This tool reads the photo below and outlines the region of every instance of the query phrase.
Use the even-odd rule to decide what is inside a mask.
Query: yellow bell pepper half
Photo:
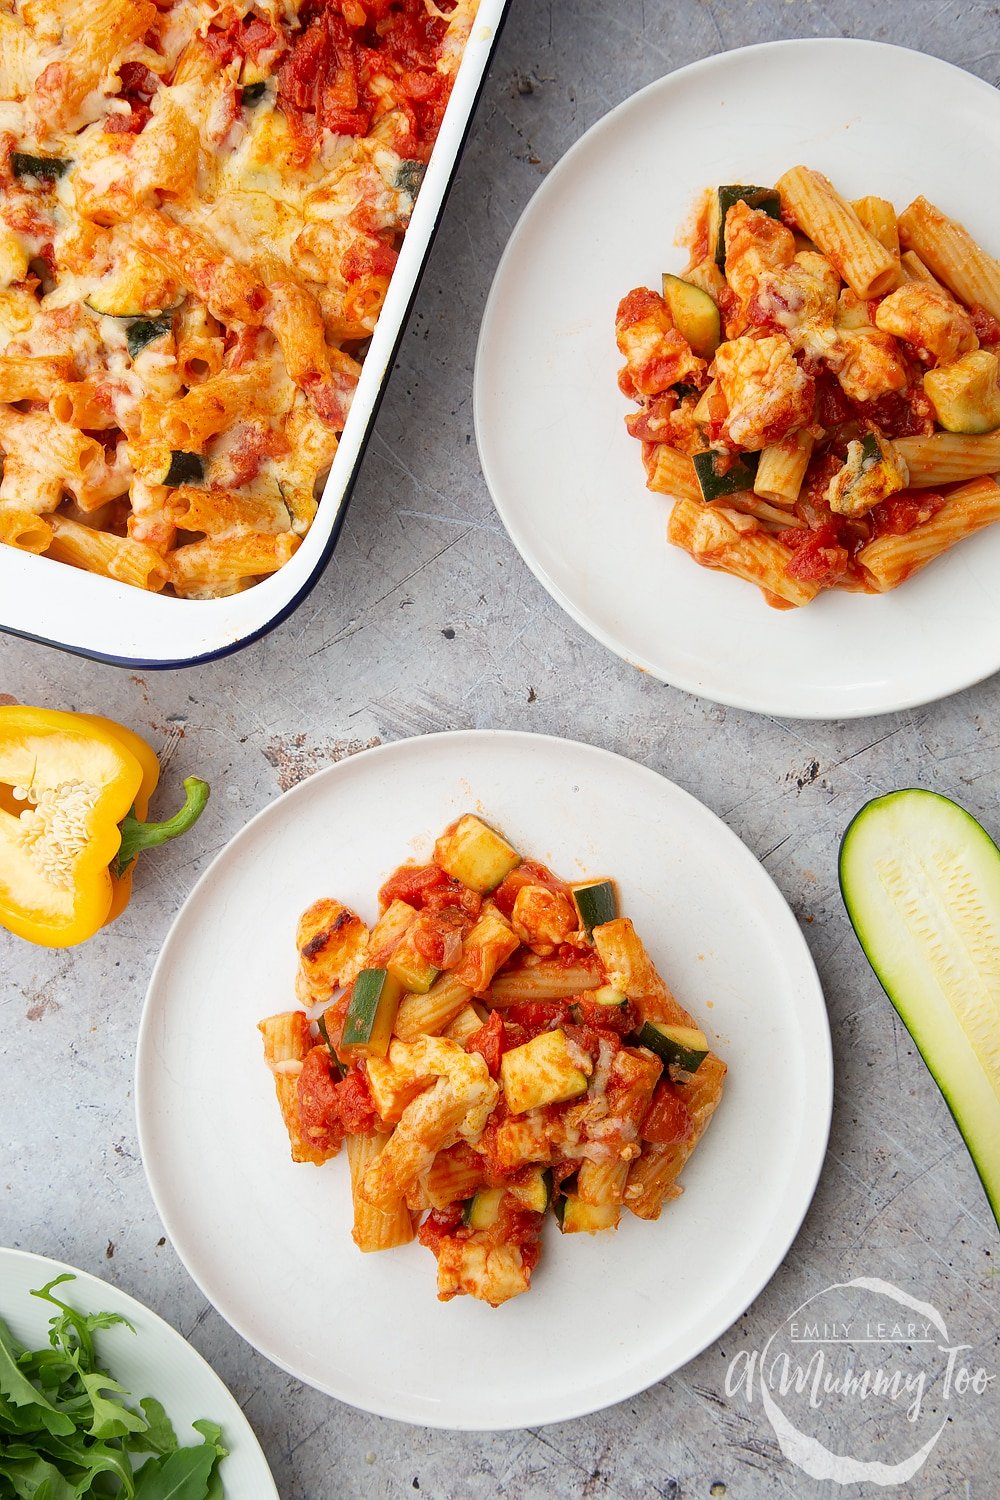
[[[131,811],[138,820],[146,820],[151,797],[159,781],[160,771],[159,759],[147,742],[131,730],[108,719],[94,715],[78,715],[82,719],[113,735],[136,757],[142,771],[142,780]],[[112,870],[112,900],[104,925],[114,921],[127,906],[132,894],[132,883],[135,866],[134,859],[119,879]]]
[[[137,735],[110,721],[98,717],[29,707],[0,707],[0,924],[27,940],[49,947],[68,947],[88,939],[124,907],[128,899],[136,854],[187,830],[199,816],[208,798],[208,785],[191,777],[185,782],[186,804],[174,818],[153,825],[143,821],[160,772],[154,753]]]

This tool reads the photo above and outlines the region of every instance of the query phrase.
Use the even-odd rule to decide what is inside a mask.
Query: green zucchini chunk
[[[711,502],[732,494],[753,488],[760,455],[754,452],[736,456],[724,455],[714,450],[707,450],[693,456],[693,463],[703,500]],[[723,463],[729,463],[729,468],[723,468]]]
[[[463,1224],[477,1230],[490,1228],[498,1221],[504,1192],[504,1188],[482,1188],[464,1204],[462,1216]]]
[[[435,845],[435,860],[448,875],[481,894],[491,892],[521,861],[521,856],[503,837],[476,816],[467,814],[442,836]]]
[[[620,1204],[613,1202],[594,1204],[584,1202],[575,1194],[570,1194],[561,1199],[562,1209],[558,1217],[559,1226],[563,1234],[582,1232],[592,1234],[608,1229],[616,1227],[619,1221],[621,1210]]]
[[[629,1003],[627,997],[620,991],[610,984],[606,984],[586,993],[586,998],[588,1002],[611,1008],[623,1008]]]
[[[698,1028],[654,1022],[644,1022],[637,1034],[638,1043],[652,1051],[669,1067],[677,1068],[688,1074],[695,1072],[709,1052],[706,1036]]]
[[[172,450],[171,461],[162,482],[165,486],[177,486],[187,483],[201,483],[204,479],[204,464],[201,455],[180,450]]]
[[[738,201],[746,202],[750,207],[764,212],[774,219],[779,219],[781,206],[780,194],[775,189],[749,185],[724,185],[719,187],[712,208],[709,233],[709,244],[714,243],[715,260],[720,269],[725,268],[725,225],[729,209]]]
[[[126,331],[126,339],[129,355],[134,359],[141,349],[156,339],[170,332],[172,328],[172,318],[167,317],[156,319],[138,319],[130,323]]]
[[[241,92],[241,103],[243,107],[253,107],[263,99],[266,91],[266,84],[263,80],[242,86]]]
[[[363,969],[355,979],[345,1021],[340,1054],[348,1056],[386,1056],[403,988],[384,968]]]
[[[862,806],[843,836],[839,864],[840,885],[848,914],[871,966],[919,1050],[955,1118],[978,1171],[995,1217],[1000,1225],[1000,850],[978,822],[952,800],[923,789],[906,789],[879,797]]]
[[[665,272],[662,277],[662,294],[669,308],[675,326],[687,341],[694,354],[705,360],[711,360],[722,338],[721,318],[718,307],[709,294],[701,288]]]
[[[63,176],[71,165],[70,160],[61,158],[40,156],[24,153],[14,152],[11,156],[11,170],[15,177],[33,176],[39,179],[46,179],[52,181]]]
[[[582,926],[590,936],[593,928],[615,919],[618,914],[617,900],[614,885],[608,880],[577,885],[572,888],[573,896],[579,915]]]

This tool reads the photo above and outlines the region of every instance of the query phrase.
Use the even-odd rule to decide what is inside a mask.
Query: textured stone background
[[[855,1274],[882,1274],[934,1303],[977,1362],[997,1371],[996,1230],[962,1142],[912,1045],[864,964],[846,921],[834,880],[838,836],[859,804],[875,792],[915,782],[959,797],[995,834],[1000,826],[1000,679],[930,708],[861,723],[804,724],[767,720],[694,700],[620,664],[560,613],[523,566],[496,519],[478,468],[472,430],[471,381],[476,331],[494,267],[519,210],[566,148],[607,109],[660,74],[713,52],[779,37],[841,35],[896,41],[942,56],[995,83],[1000,71],[1000,9],[982,0],[562,0],[515,1],[336,554],[323,580],[290,622],[238,658],[194,670],[141,677],[8,639],[0,640],[0,689],[24,701],[107,712],[145,732],[165,757],[167,790],[197,770],[216,792],[196,838],[165,849],[142,869],[136,901],[112,930],[75,954],[36,951],[0,932],[3,1169],[0,1175],[0,1241],[62,1258],[112,1278],[179,1326],[234,1390],[262,1440],[284,1500],[423,1495],[442,1500],[622,1497],[734,1496],[861,1494],[806,1479],[783,1460],[767,1424],[722,1393],[726,1365],[737,1349],[757,1347],[802,1297]],[[163,937],[194,877],[248,818],[289,785],[371,742],[448,728],[503,725],[590,740],[662,770],[724,817],[765,864],[801,919],[828,995],[836,1058],[836,1102],[828,1161],[814,1204],[782,1270],[733,1331],[674,1378],[609,1412],[557,1427],[491,1436],[432,1433],[365,1416],[304,1388],[254,1353],[205,1303],[164,1241],[139,1162],[132,1107],[133,1042],[148,973]],[[924,1498],[997,1496],[997,1384],[980,1401],[963,1402],[908,1494]],[[469,1351],[469,1379],[488,1349]]]

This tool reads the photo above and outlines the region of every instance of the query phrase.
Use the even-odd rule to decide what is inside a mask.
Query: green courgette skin
[[[974,817],[950,799],[924,789],[908,788],[873,799],[859,810],[845,832],[840,848],[839,881],[847,912],[872,969],[914,1041],[965,1140],[994,1215],[1000,1227],[1000,1022],[1000,989],[996,959],[1000,944],[1000,849]],[[877,910],[880,899],[892,904],[885,878],[874,871],[873,854],[880,848],[887,852],[905,845],[911,857],[925,856],[916,873],[929,884],[946,916],[936,930],[945,961],[951,956],[954,984],[945,985],[909,926],[910,949]],[[961,852],[962,906],[949,905],[947,892],[928,871],[927,861],[934,855],[934,839],[946,838]],[[993,1046],[988,1060],[975,1051],[968,1020],[960,1013],[958,991],[964,969],[966,999],[970,988],[980,999],[979,1029]],[[944,931],[946,923],[960,926],[974,906],[981,918],[978,933]]]

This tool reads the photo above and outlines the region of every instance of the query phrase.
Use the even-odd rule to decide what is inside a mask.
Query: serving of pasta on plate
[[[529,1289],[550,1209],[564,1234],[615,1229],[624,1210],[650,1221],[681,1191],[677,1180],[721,1099],[726,1068],[695,1021],[666,987],[629,918],[619,915],[614,883],[605,879],[569,884],[513,847],[481,818],[466,813],[441,834],[429,864],[400,866],[379,889],[379,918],[370,930],[359,915],[335,899],[320,898],[301,917],[297,931],[299,1008],[271,1016],[259,1023],[294,1161],[322,1165],[346,1145],[353,1201],[353,1239],[362,1252],[390,1249],[417,1239],[436,1254],[439,1299],[467,1294],[496,1306]]]
[[[689,264],[679,275],[664,274],[661,292],[639,286],[621,300],[616,319],[621,391],[640,405],[626,419],[629,432],[641,441],[648,488],[673,498],[667,537],[701,564],[755,583],[778,609],[806,605],[826,588],[884,594],[958,542],[1000,517],[1000,317],[1000,265],[959,223],[921,196],[897,214],[889,200],[871,195],[849,203],[822,172],[796,165],[769,187],[727,184],[704,194],[688,232]]]
[[[0,542],[143,588],[191,599],[233,595],[279,569],[295,552],[315,515],[317,491],[329,468],[476,11],[474,0],[82,0],[0,0]]]

